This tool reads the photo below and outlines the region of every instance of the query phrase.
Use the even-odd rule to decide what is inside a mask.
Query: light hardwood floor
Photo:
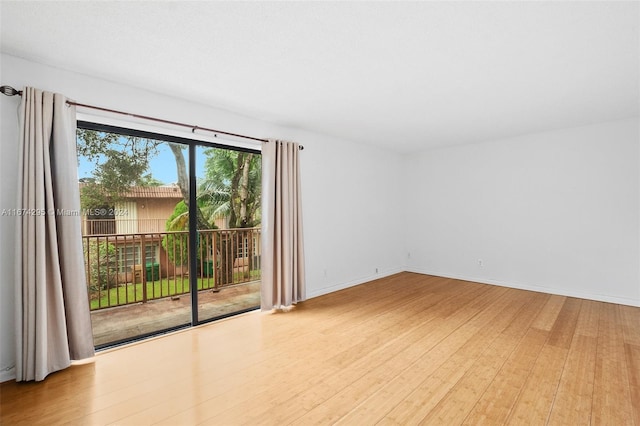
[[[346,425],[395,424],[469,424],[640,425],[640,308],[551,295],[409,273],[404,273],[306,301],[290,312],[274,314],[253,313],[99,354],[94,362],[53,374],[41,383],[5,383],[0,386],[1,424],[115,424],[128,425],[341,424]]]

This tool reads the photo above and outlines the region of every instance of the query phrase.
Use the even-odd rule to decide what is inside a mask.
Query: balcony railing
[[[164,232],[167,219],[122,219],[118,218],[114,219],[89,219],[83,218],[82,225],[82,231],[83,235],[104,235],[140,233],[150,233]]]
[[[145,303],[151,300],[179,296],[190,292],[190,273],[196,274],[198,291],[218,291],[223,288],[260,279],[260,228],[198,231],[197,252],[197,266],[195,271],[189,271],[189,235],[187,231],[84,235],[83,240],[85,267],[91,310],[137,303]]]

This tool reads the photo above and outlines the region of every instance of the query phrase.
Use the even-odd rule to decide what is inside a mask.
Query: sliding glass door
[[[176,329],[259,307],[260,269],[259,265],[260,205],[260,156],[258,152],[233,151],[191,140],[88,123],[78,123],[78,156],[85,263],[95,345],[100,348]]]
[[[197,204],[203,218],[201,222],[206,229],[199,225],[197,237],[198,243],[199,266],[203,272],[201,289],[206,290],[198,293],[198,321],[205,321],[256,308],[260,305],[260,221],[261,159],[258,153],[197,146],[196,151],[196,158],[204,160],[196,165],[197,187]]]

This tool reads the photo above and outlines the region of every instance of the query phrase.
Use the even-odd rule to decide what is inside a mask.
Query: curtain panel
[[[76,119],[75,108],[67,105],[65,96],[27,87],[23,91],[19,117],[19,194],[18,203],[21,213],[17,218],[16,275],[16,381],[42,380],[50,373],[68,367],[71,361],[93,357],[94,350],[83,256],[76,150]]]
[[[262,257],[261,310],[266,310],[286,308],[306,299],[301,197],[299,155],[299,145],[291,142],[271,140],[263,146],[262,155]]]

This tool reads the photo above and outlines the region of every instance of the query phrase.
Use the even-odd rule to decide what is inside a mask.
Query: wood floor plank
[[[280,423],[287,423],[303,416],[316,407],[324,405],[327,401],[356,381],[368,371],[382,364],[396,353],[402,351],[404,347],[393,338],[413,328],[423,326],[425,320],[432,320],[453,315],[452,306],[456,306],[458,310],[475,306],[491,298],[484,293],[490,292],[490,287],[469,287],[464,285],[457,291],[446,290],[444,299],[430,297],[422,303],[402,310],[404,319],[401,323],[395,324],[393,328],[383,327],[378,333],[378,338],[365,340],[364,346],[360,344],[350,347],[333,357],[328,358],[327,363],[341,367],[340,374],[327,374],[318,382],[303,378],[300,392],[288,398],[273,398],[272,395],[289,395],[288,391],[284,393],[279,387],[268,391],[267,403],[263,407],[261,412],[254,417],[256,422],[268,415],[272,419]],[[212,425],[217,421],[226,419],[228,415],[234,416],[243,409],[241,404],[227,413],[215,416],[211,421]],[[423,308],[431,305],[435,304],[426,317]],[[449,320],[442,323],[451,328],[456,321]],[[357,334],[351,338],[357,339],[362,330],[350,328]],[[337,408],[333,406],[330,411],[332,416],[336,416]],[[437,325],[431,324],[428,329],[433,329]],[[448,329],[444,326],[443,331]],[[296,407],[293,411],[292,406]]]
[[[633,345],[625,342],[625,354],[627,370],[627,374],[629,379],[630,395],[632,406],[632,413],[635,425],[640,425],[640,345]]]
[[[548,332],[535,329],[529,329],[521,342],[497,374],[485,392],[480,397],[462,423],[468,425],[491,424],[505,424],[516,401],[548,337]],[[465,401],[466,408],[473,403],[473,399]],[[448,401],[444,400],[440,402],[446,405]]]
[[[500,294],[491,295],[494,299],[491,309],[484,309],[469,321],[451,333],[436,334],[452,324],[449,320],[440,327],[437,322],[433,324],[436,328],[425,337],[400,354],[395,361],[395,366],[399,368],[399,372],[394,379],[386,383],[378,389],[371,396],[349,411],[339,422],[345,424],[371,424],[384,416],[402,401],[427,376],[438,368],[438,362],[443,363],[446,357],[459,347],[458,352],[472,358],[474,351],[479,351],[483,344],[490,343],[495,336],[496,331],[501,330],[505,327],[511,315],[515,315],[519,307],[518,303],[513,303],[513,299],[507,296],[504,288]],[[498,315],[500,320],[494,321]],[[493,306],[498,309],[494,311]]]
[[[623,334],[625,342],[632,345],[640,346],[640,309],[635,307],[620,305],[616,305],[620,312],[620,319],[622,323]]]
[[[548,421],[549,425],[567,425],[590,424],[592,403],[593,399],[597,338],[576,335],[569,350],[559,385],[555,397]]]
[[[550,413],[569,350],[553,346],[545,345],[541,351],[525,383],[521,389],[517,399],[507,419],[505,424],[532,425],[539,425],[546,424]]]
[[[468,310],[459,312],[460,320],[456,320],[450,317],[446,320],[449,325],[464,321],[462,316],[473,317],[443,339],[431,332],[436,327],[441,330],[446,328],[444,323],[439,327],[437,321],[428,324],[424,327],[404,334],[390,343],[394,348],[395,355],[391,358],[366,372],[363,376],[331,397],[323,404],[319,405],[297,420],[294,424],[324,424],[338,421],[348,424],[363,424],[349,415],[354,407],[364,402],[383,389],[389,383],[409,366],[417,363],[427,350],[447,339],[452,340],[457,338],[460,343],[468,340],[461,335],[467,332],[477,332],[488,324],[491,318],[481,314],[473,315],[476,310],[485,311],[481,306],[482,298],[477,298],[472,305],[467,306]],[[484,296],[495,298],[499,294],[491,295],[483,295],[487,307],[490,303]],[[367,406],[373,405],[368,402]],[[389,349],[381,348],[386,351]]]
[[[598,344],[596,352],[596,365],[594,381],[594,386],[598,391],[593,393],[592,416],[592,423],[599,424],[633,425],[633,412],[629,381],[622,326],[619,317],[618,305],[606,303],[603,308],[599,323]]]
[[[566,296],[551,295],[541,313],[536,319],[532,326],[533,328],[537,328],[546,331],[551,331],[551,329],[556,322],[556,320],[566,300]]]
[[[540,294],[535,294],[531,300],[519,311],[513,320],[498,337],[480,356],[460,379],[427,415],[420,422],[424,424],[461,424],[478,402],[485,401],[478,407],[480,411],[471,416],[477,421],[483,421],[486,414],[499,419],[500,415],[495,406],[483,405],[489,401],[481,399],[488,391],[490,399],[492,393],[503,393],[505,383],[523,383],[527,376],[520,378],[515,375],[518,371],[514,366],[530,353],[534,360],[547,338],[548,333],[529,329],[530,325],[544,304],[546,297]],[[503,403],[507,404],[507,412],[503,414],[503,418],[507,416],[511,404],[508,397]],[[508,378],[497,376],[502,369]],[[497,385],[492,389],[488,389],[492,383]]]
[[[564,303],[550,331],[549,340],[550,345],[556,346],[568,349],[571,345],[572,340],[574,336],[581,308],[582,300],[574,298],[567,298]]]
[[[166,425],[395,424],[625,424],[640,424],[640,308],[577,299],[413,273],[401,273],[309,300],[284,313],[252,313],[99,353],[92,364],[78,365],[51,375],[43,383],[0,383],[0,425]]]
[[[211,404],[208,400],[187,410],[197,414],[200,422],[210,418],[218,422],[225,420],[230,421],[242,415],[247,416],[246,404],[250,404],[254,411],[262,406],[259,403],[260,399],[248,389],[243,395],[239,395],[234,399],[229,400],[226,413],[221,404]],[[324,364],[342,352],[361,351],[360,342],[367,339],[363,337],[363,333],[373,333],[374,337],[378,329],[371,327],[362,329],[350,326],[349,329],[355,334],[354,336],[337,333],[333,336],[334,344],[327,344],[325,350],[316,350],[316,354],[321,354]],[[292,376],[288,376],[285,381],[289,378],[296,382],[301,391],[314,382],[317,378],[307,377],[303,378]],[[189,420],[191,415],[188,411],[165,420],[167,424],[184,422]],[[286,388],[270,394],[282,396],[290,395],[295,386],[288,382]],[[300,356],[296,361],[305,367],[309,367],[309,357],[305,357],[303,352],[298,351]],[[306,370],[311,374],[319,375],[322,371],[330,375],[330,371],[326,371],[326,365],[322,368],[310,368]],[[469,292],[477,292],[478,288],[468,287]],[[273,405],[275,398],[271,397],[266,401]],[[283,379],[272,381],[277,384],[283,384]],[[226,398],[234,392],[227,392],[222,398]],[[299,407],[300,414],[304,413],[305,407]],[[389,300],[373,302],[388,304]],[[290,410],[288,414],[293,415],[294,411]],[[344,323],[350,325],[348,318]],[[250,388],[251,384],[247,382],[246,386]],[[247,395],[253,396],[247,401]],[[372,316],[378,315],[373,311]],[[296,368],[294,363],[291,367]],[[469,297],[474,297],[471,293]],[[274,369],[277,373],[279,370]]]
[[[604,303],[590,300],[583,300],[580,311],[575,330],[575,334],[590,337],[598,337],[598,333],[600,314]]]
[[[432,351],[421,361],[431,368],[418,375],[417,386],[412,390],[390,411],[381,420],[380,424],[414,424],[422,421],[476,361],[477,357],[488,351],[494,350],[495,346],[501,346],[494,342],[513,321],[529,299],[522,299],[523,293],[509,291],[511,302],[509,306],[496,313],[492,323],[484,329],[488,334],[489,340],[480,339],[476,340],[467,334],[461,335],[459,340],[445,340]],[[414,371],[409,371],[408,374],[413,375]]]
[[[569,349],[551,345],[547,342],[540,353],[532,368],[531,373],[527,379],[505,423],[526,424],[545,424],[548,419],[563,371]],[[583,300],[576,323],[575,334],[593,338],[597,338],[600,313],[603,303],[593,301]],[[554,325],[550,324],[549,332]]]

